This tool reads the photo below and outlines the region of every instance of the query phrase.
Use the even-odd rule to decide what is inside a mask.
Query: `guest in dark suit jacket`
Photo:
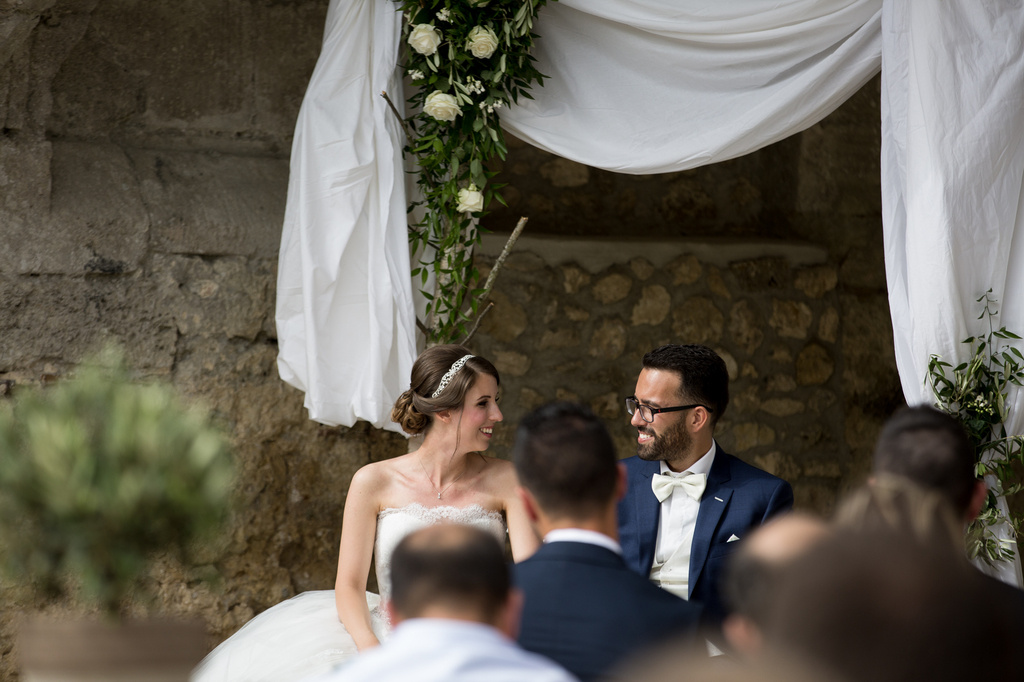
[[[634,395],[625,400],[632,424],[638,431],[637,456],[624,460],[629,486],[618,506],[619,531],[625,560],[630,568],[680,597],[702,603],[709,623],[717,627],[726,613],[719,589],[720,574],[727,557],[750,529],[793,507],[791,485],[724,452],[713,440],[714,428],[728,405],[728,372],[724,362],[712,349],[699,345],[666,345],[645,354]]]
[[[525,596],[519,641],[525,649],[547,656],[585,681],[607,674],[622,659],[669,636],[681,636],[684,641],[693,643],[701,609],[660,589],[627,568],[618,543],[616,504],[626,487],[623,469],[617,464],[614,445],[604,426],[587,408],[569,403],[554,403],[529,414],[520,424],[512,454],[521,485],[520,492],[526,509],[544,543],[533,556],[515,566],[515,580]]]
[[[976,452],[963,428],[954,418],[927,405],[899,409],[884,425],[875,447],[872,472],[877,476],[892,475],[901,477],[926,490],[937,494],[949,504],[956,518],[965,528],[979,516],[988,493],[986,483],[975,476]],[[983,583],[995,596],[993,603],[999,604],[1005,618],[1018,639],[1024,636],[1024,591],[983,573]],[[1024,660],[1024,650],[1019,654]],[[1023,659],[1018,667],[1024,667]]]

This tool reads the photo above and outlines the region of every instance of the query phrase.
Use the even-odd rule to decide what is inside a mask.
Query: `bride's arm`
[[[540,540],[535,532],[517,491],[519,483],[514,468],[510,462],[503,466],[501,486],[508,528],[509,537],[514,561],[519,562],[528,558],[540,547]]]
[[[346,501],[343,520],[335,594],[337,608],[340,619],[360,650],[375,646],[379,643],[371,627],[371,620],[366,598],[366,584],[371,562],[379,504],[380,480],[372,464],[357,471],[352,480]]]
[[[509,537],[514,561],[519,562],[528,558],[538,549],[540,542],[531,524],[521,501],[517,496],[513,494],[513,498],[507,501],[506,509]]]

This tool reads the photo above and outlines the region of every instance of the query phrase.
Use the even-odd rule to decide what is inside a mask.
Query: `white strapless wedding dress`
[[[255,617],[208,655],[192,673],[191,682],[291,682],[326,672],[358,652],[353,640],[339,620],[333,590],[306,592],[278,604]],[[479,527],[493,534],[504,544],[506,529],[500,512],[489,511],[478,505],[461,508],[449,506],[429,507],[414,504],[399,508],[388,508],[378,514],[374,551],[376,572],[382,595],[366,592],[374,633],[382,640],[387,637],[390,629],[383,603],[390,591],[390,558],[397,544],[408,534],[423,527],[441,522],[461,523]]]

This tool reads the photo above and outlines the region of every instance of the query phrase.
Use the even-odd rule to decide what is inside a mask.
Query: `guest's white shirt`
[[[700,506],[700,500],[694,500],[680,487],[675,487],[670,495],[660,506],[660,515],[654,562],[650,578],[669,591],[685,599],[689,598],[689,562],[695,525]],[[716,453],[716,445],[714,440],[708,452],[684,472],[674,473],[663,460],[661,464],[661,474],[680,477],[689,472],[708,476]]]
[[[439,618],[418,618],[401,622],[386,641],[379,646],[361,653],[332,672],[306,682],[577,682],[568,672],[548,659],[524,650],[492,626],[467,621]]]
[[[621,556],[622,552],[621,545],[609,536],[599,532],[585,529],[573,528],[554,529],[546,534],[543,540],[544,543],[565,542],[575,542],[589,544],[603,547]]]

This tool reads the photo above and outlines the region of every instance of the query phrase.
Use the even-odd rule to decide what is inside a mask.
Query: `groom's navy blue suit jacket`
[[[525,597],[518,643],[525,649],[549,657],[585,682],[607,673],[626,656],[669,636],[678,635],[691,640],[700,619],[701,608],[672,595],[631,571],[620,556],[606,548],[579,542],[553,542],[542,546],[532,557],[514,566],[515,581]]]
[[[792,509],[794,497],[790,483],[745,463],[718,447],[701,500],[693,536],[689,569],[690,600],[703,604],[707,622],[718,626],[726,613],[719,592],[720,574],[729,554],[739,546],[738,542],[729,542],[729,537],[744,538],[752,528],[763,523],[774,515]],[[627,468],[627,493],[618,506],[620,540],[627,565],[642,576],[649,577],[653,563],[660,519],[660,504],[651,487],[653,474],[660,473],[660,462],[642,460],[635,456],[621,461]]]

